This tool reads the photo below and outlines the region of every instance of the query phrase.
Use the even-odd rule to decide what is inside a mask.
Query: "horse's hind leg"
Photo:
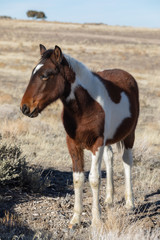
[[[131,133],[124,141],[124,152],[122,158],[123,158],[123,162],[125,178],[125,192],[126,208],[129,209],[133,209],[134,207],[134,199],[132,187],[131,171],[133,160],[132,153],[132,149],[134,142],[134,132]]]
[[[113,183],[113,154],[112,147],[110,146],[105,146],[104,151],[104,160],[106,167],[107,176],[106,177],[106,196],[105,201],[108,205],[112,205],[113,201],[114,188]]]
[[[102,146],[100,147],[99,147],[97,152],[95,153],[97,154],[92,154],[92,161],[91,168],[89,176],[89,180],[92,191],[93,196],[92,211],[92,226],[97,226],[101,225],[101,221],[99,199],[100,184],[101,180],[101,163],[104,147]]]

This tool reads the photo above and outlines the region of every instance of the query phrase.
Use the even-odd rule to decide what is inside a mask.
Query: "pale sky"
[[[46,20],[51,21],[73,22],[76,23],[104,23],[110,25],[130,26],[141,27],[160,28],[160,0],[78,0],[80,1],[74,0],[0,0],[0,16],[5,15],[10,16],[17,19],[28,19],[25,13],[29,10],[33,10],[42,11],[46,14],[47,18]]]

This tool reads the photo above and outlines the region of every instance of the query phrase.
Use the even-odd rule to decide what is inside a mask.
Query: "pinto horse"
[[[132,155],[131,150],[133,146],[135,137],[135,130],[137,123],[139,112],[139,100],[138,87],[136,81],[130,74],[125,71],[117,69],[110,70],[106,70],[96,73],[89,70],[85,65],[73,58],[63,53],[57,45],[54,49],[47,50],[43,45],[40,45],[41,60],[33,70],[29,84],[25,92],[21,102],[21,109],[24,114],[32,118],[37,117],[40,112],[50,104],[58,99],[62,101],[63,105],[62,120],[66,132],[68,149],[72,159],[73,167],[73,179],[75,196],[74,213],[69,225],[70,228],[80,224],[82,209],[82,198],[84,179],[84,158],[83,153],[85,148],[92,152],[92,162],[89,176],[89,180],[93,195],[92,214],[92,225],[101,223],[99,199],[100,182],[101,172],[101,163],[103,155],[107,171],[106,203],[112,204],[113,200],[113,173],[112,169],[113,161],[113,153],[110,145],[116,143],[121,143],[123,151],[123,161],[125,177],[125,193],[126,207],[131,210],[134,206],[134,202],[131,179]]]

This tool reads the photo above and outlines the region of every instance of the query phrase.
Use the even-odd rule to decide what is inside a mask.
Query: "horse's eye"
[[[49,77],[47,76],[41,76],[41,78],[43,81],[47,81]]]

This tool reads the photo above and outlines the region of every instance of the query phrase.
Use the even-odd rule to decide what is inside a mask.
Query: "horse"
[[[125,71],[120,69],[111,69],[98,72],[92,72],[82,63],[68,55],[62,52],[61,48],[57,46],[53,49],[46,49],[45,45],[40,44],[40,53],[41,57],[39,62],[33,70],[31,76],[30,80],[23,97],[20,106],[22,113],[31,118],[37,117],[48,105],[60,98],[63,105],[62,120],[66,133],[66,140],[69,152],[72,160],[74,193],[75,195],[73,216],[69,224],[69,229],[81,224],[82,204],[83,187],[85,178],[84,175],[84,149],[91,150],[92,160],[89,176],[89,180],[92,192],[93,199],[92,206],[92,226],[99,225],[101,221],[99,198],[101,171],[101,162],[103,157],[105,162],[107,175],[106,188],[106,195],[105,202],[110,206],[113,202],[114,187],[113,189],[113,153],[111,145],[116,144],[121,147],[125,179],[125,191],[126,209],[134,209],[134,201],[131,177],[131,171],[133,159],[132,154],[132,150],[135,138],[135,129],[137,124],[139,113],[139,94],[137,82],[132,75]]]

